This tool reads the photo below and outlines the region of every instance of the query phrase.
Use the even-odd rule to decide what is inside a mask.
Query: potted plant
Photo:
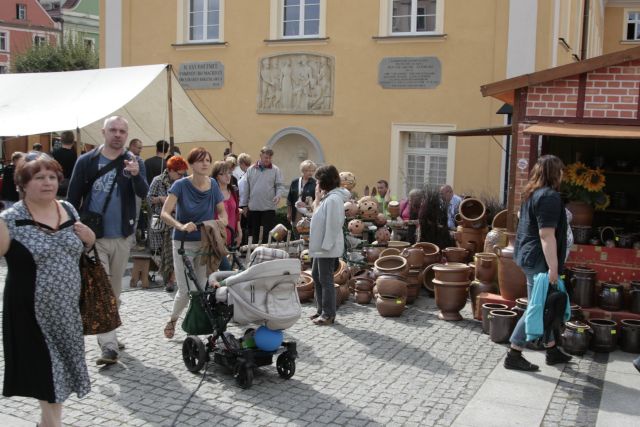
[[[610,198],[603,190],[605,186],[606,179],[602,170],[598,168],[592,169],[580,162],[575,162],[565,167],[560,189],[569,202],[567,207],[573,216],[571,225],[591,226],[593,219],[593,215],[594,209],[599,210],[604,210],[610,204]]]

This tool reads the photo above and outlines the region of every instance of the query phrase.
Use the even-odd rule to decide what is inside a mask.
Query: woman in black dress
[[[16,171],[16,184],[24,194],[24,199],[0,214],[0,256],[6,256],[8,271],[4,290],[3,313],[3,337],[5,364],[3,395],[32,397],[40,400],[41,414],[40,426],[61,426],[62,403],[73,393],[83,398],[90,390],[90,382],[85,360],[84,339],[79,308],[80,286],[79,260],[84,247],[91,247],[96,240],[93,231],[75,219],[78,215],[70,203],[55,200],[59,183],[63,178],[62,169],[58,162],[44,153],[29,153]]]
[[[300,165],[300,170],[301,176],[295,179],[291,182],[287,199],[287,218],[291,225],[295,236],[296,224],[300,220],[301,215],[296,208],[296,203],[299,202],[307,203],[309,197],[312,202],[315,198],[315,194],[316,182],[313,176],[317,168],[316,164],[310,160],[305,160]]]

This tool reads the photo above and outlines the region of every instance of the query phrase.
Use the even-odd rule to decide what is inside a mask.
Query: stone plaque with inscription
[[[198,62],[184,63],[180,65],[178,79],[184,89],[214,89],[221,88],[224,83],[224,65],[218,61],[211,61],[209,62]]]
[[[388,57],[382,59],[379,65],[378,82],[382,87],[391,89],[396,88],[404,89],[405,88],[435,88],[440,84],[441,78],[441,63],[437,57]]]

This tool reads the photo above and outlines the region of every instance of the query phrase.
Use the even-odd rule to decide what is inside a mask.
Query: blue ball
[[[264,351],[275,351],[279,348],[282,343],[283,339],[283,332],[280,330],[272,330],[264,326],[260,326],[255,332],[254,338],[256,346],[260,349]]]

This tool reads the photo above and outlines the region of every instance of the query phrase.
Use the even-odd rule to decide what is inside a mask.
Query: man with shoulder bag
[[[122,280],[130,254],[128,238],[134,231],[136,215],[135,197],[145,198],[149,187],[145,178],[140,173],[142,161],[123,148],[128,139],[128,123],[125,118],[118,116],[106,118],[102,131],[105,140],[104,144],[79,157],[69,183],[68,200],[78,210],[82,222],[92,228],[97,238],[95,245],[106,272],[109,276],[112,288],[118,302],[122,287]],[[118,358],[118,350],[123,347],[117,340],[116,330],[97,335],[98,343],[101,349],[101,355],[97,360],[97,365],[117,363]]]

